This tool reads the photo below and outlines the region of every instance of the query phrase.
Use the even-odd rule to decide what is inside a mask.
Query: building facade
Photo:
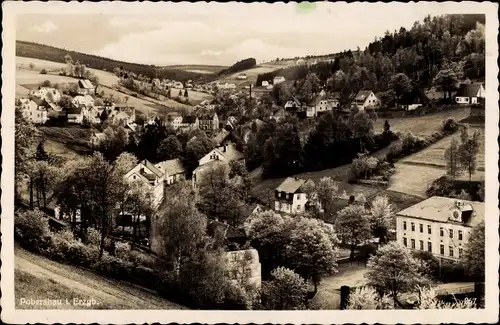
[[[430,252],[438,258],[449,260],[457,260],[462,257],[473,227],[484,220],[484,202],[477,202],[434,196],[402,211],[396,214],[396,234],[397,242],[413,250]]]
[[[304,191],[303,185],[311,181],[298,178],[287,177],[275,190],[274,210],[277,212],[281,212],[289,214],[298,214],[306,212],[309,203],[308,196]]]

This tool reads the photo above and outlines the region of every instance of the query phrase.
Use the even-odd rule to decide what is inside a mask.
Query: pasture
[[[449,118],[453,118],[457,122],[467,117],[468,113],[465,108],[456,108],[458,109],[449,110],[430,114],[422,116],[414,116],[395,118],[378,118],[374,125],[375,132],[382,132],[385,121],[387,119],[393,132],[401,132],[403,133],[410,132],[416,135],[424,137],[440,130],[442,125],[442,121]]]

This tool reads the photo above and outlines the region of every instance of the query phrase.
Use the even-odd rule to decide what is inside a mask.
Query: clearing
[[[396,164],[396,173],[391,177],[390,182],[389,190],[395,191],[426,198],[426,191],[433,181],[446,174],[446,163],[444,159],[444,153],[454,137],[460,142],[458,132],[440,140],[427,148],[403,159]],[[485,179],[484,158],[485,160],[485,134],[484,125],[474,125],[470,127],[470,134],[478,129],[481,133],[481,139],[480,151],[477,157],[477,172],[470,178],[475,181],[481,181]],[[469,176],[465,171],[458,179],[468,180]]]
[[[16,308],[23,309],[143,309],[186,309],[186,308],[159,297],[153,291],[121,281],[105,278],[94,273],[80,268],[55,262],[27,251],[16,246],[15,251],[15,286]],[[29,306],[20,304],[20,298],[33,299],[61,299],[71,301],[67,306],[65,302],[60,306]],[[98,303],[94,306],[75,306],[71,303],[73,298],[86,299],[93,299]]]
[[[465,118],[469,115],[465,108],[456,108],[458,109],[449,110],[430,114],[422,116],[417,116],[394,118],[378,118],[374,125],[374,130],[377,132],[382,132],[385,120],[388,120],[393,132],[409,132],[419,136],[426,136],[440,130],[442,125],[442,121],[448,118],[453,118],[457,122]]]
[[[50,126],[41,126],[37,128],[40,130],[40,136],[44,141],[45,150],[49,153],[64,157],[69,159],[73,159],[85,154],[90,154],[92,151],[89,142],[91,134],[91,130],[77,125],[72,126],[66,126],[62,127]]]

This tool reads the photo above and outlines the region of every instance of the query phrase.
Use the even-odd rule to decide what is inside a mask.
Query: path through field
[[[91,307],[62,304],[56,308],[67,309],[185,309],[186,308],[159,297],[152,291],[123,282],[102,277],[92,272],[68,265],[55,262],[29,252],[16,246],[15,251],[15,282],[16,308],[29,309],[34,307],[19,304],[21,298],[32,299],[67,299],[72,302],[73,298],[86,299],[93,299],[99,304]],[[45,308],[50,309],[55,307],[51,306]],[[39,310],[43,307],[35,307]]]

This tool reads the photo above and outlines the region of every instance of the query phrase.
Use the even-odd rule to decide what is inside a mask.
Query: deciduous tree
[[[475,226],[469,237],[469,241],[466,246],[464,254],[463,261],[467,273],[478,278],[484,278],[485,272],[485,226],[484,221]]]
[[[350,248],[350,258],[353,259],[355,251],[358,245],[371,238],[371,234],[370,221],[367,212],[363,206],[357,205],[350,205],[339,211],[335,224],[335,229],[338,236],[343,245],[345,245]]]
[[[447,173],[450,177],[455,178],[460,175],[462,171],[462,167],[460,163],[460,155],[458,141],[454,138],[453,138],[448,148],[445,149],[444,155],[446,166]]]
[[[292,270],[282,267],[278,267],[271,272],[271,281],[263,283],[262,302],[265,309],[274,310],[294,310],[305,309],[305,306],[307,294],[307,285],[303,278]]]

